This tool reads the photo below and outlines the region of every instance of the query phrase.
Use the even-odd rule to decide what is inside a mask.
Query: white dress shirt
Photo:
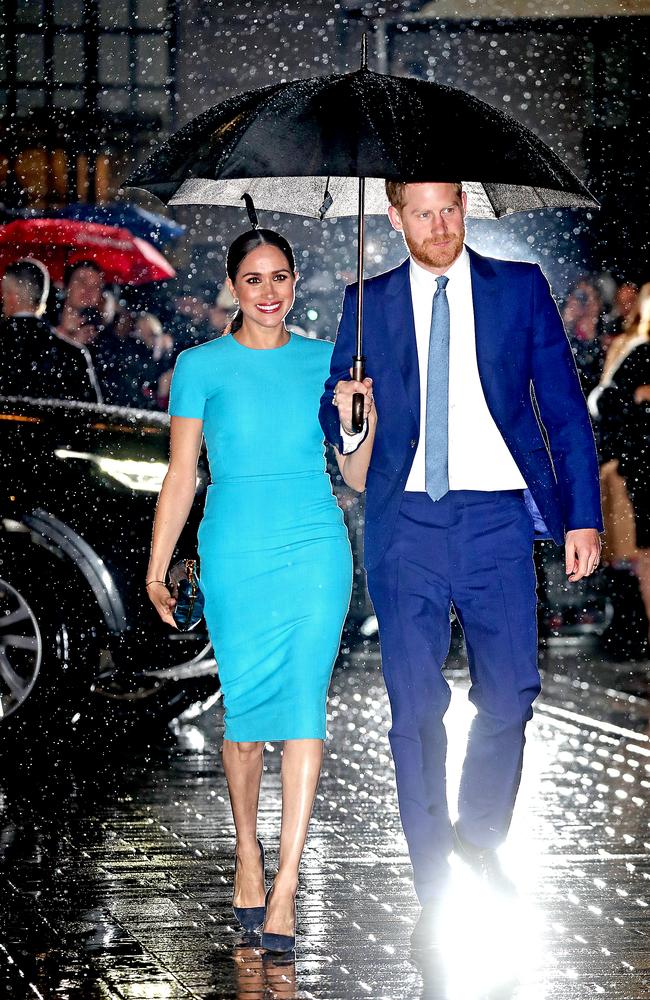
[[[448,477],[450,490],[469,490],[492,491],[526,488],[526,484],[488,409],[478,371],[469,253],[464,249],[445,274],[449,279],[446,291],[449,305],[450,323],[448,442]],[[420,437],[405,490],[425,492],[425,440],[428,354],[433,296],[437,287],[436,276],[410,258],[410,279],[420,378]],[[364,435],[348,435],[343,432],[344,454],[354,450]]]

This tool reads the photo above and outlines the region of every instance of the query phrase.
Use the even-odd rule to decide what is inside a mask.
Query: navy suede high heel
[[[266,908],[266,905],[255,907],[237,907],[233,905],[233,910],[235,917],[244,930],[250,933],[257,931],[264,921]],[[259,839],[257,840],[260,852],[264,878],[265,858],[263,845]],[[235,877],[237,869],[237,855],[235,852]]]
[[[295,947],[295,930],[297,918],[296,906],[294,901],[294,935],[286,935],[269,932],[263,929],[261,940],[261,947],[267,951],[280,954],[292,951]],[[265,900],[265,908],[268,909],[268,901],[274,887],[272,886],[267,892]]]

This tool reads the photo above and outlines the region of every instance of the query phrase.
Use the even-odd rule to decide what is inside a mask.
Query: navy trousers
[[[378,619],[383,671],[393,714],[389,738],[395,765],[400,813],[413,868],[416,892],[422,904],[436,899],[444,889],[453,841],[446,792],[446,737],[443,718],[450,702],[450,689],[442,671],[450,643],[450,606],[454,607],[465,636],[471,681],[469,696],[477,711],[471,726],[459,793],[458,828],[462,838],[479,847],[494,848],[504,840],[509,826],[520,779],[526,722],[531,718],[533,703],[541,688],[537,664],[536,581],[533,560],[533,524],[520,490],[498,492],[452,491],[435,503],[425,493],[405,492],[392,540],[381,562],[368,575],[368,586]]]

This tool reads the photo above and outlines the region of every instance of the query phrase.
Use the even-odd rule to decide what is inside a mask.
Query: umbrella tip
[[[259,228],[259,221],[252,197],[247,191],[241,196],[241,200],[244,200],[247,213],[253,229]]]

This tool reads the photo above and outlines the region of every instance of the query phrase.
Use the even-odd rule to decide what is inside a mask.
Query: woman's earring
[[[239,304],[239,300],[238,298],[234,298],[234,304],[238,306]]]

